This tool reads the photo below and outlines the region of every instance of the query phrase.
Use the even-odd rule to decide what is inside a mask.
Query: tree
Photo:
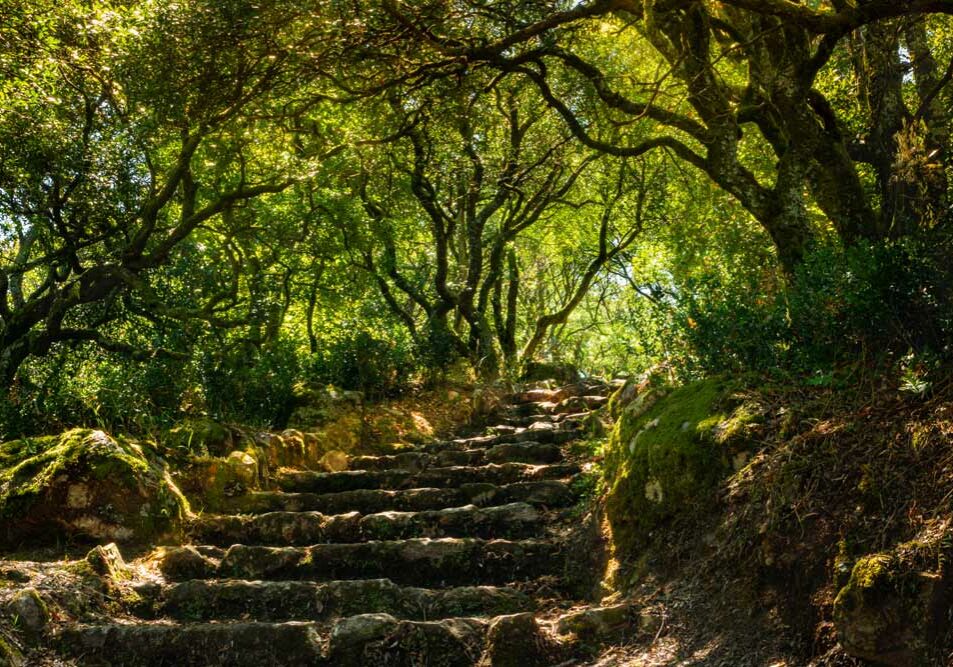
[[[240,290],[256,281],[247,242],[256,224],[251,202],[286,191],[308,171],[310,162],[297,156],[273,122],[280,99],[295,82],[295,54],[308,39],[307,7],[265,6],[240,0],[197,0],[186,4],[142,3],[134,9],[76,2],[20,3],[20,20],[2,23],[0,64],[6,72],[0,96],[0,380],[9,386],[25,358],[44,355],[60,343],[84,341],[140,361],[156,355],[182,358],[185,349],[141,349],[107,333],[107,325],[121,320],[203,322],[232,327]],[[170,284],[168,269],[181,270],[184,257],[187,262],[211,261],[217,268],[205,285],[179,276],[180,285]],[[257,140],[265,131],[273,138],[265,149]]]
[[[629,225],[616,236],[614,208],[631,173],[625,168],[613,170],[614,176],[593,169],[596,155],[578,146],[527,86],[488,83],[481,88],[468,81],[443,88],[444,104],[431,100],[418,109],[392,102],[390,137],[360,151],[363,166],[353,188],[363,205],[369,232],[362,235],[343,224],[356,265],[372,275],[389,307],[423,347],[444,358],[448,352],[468,358],[476,368],[491,376],[499,370],[501,357],[510,366],[534,354],[549,329],[567,318],[602,267],[637,237],[638,225]],[[535,226],[559,216],[599,229],[596,256],[573,268],[580,273],[578,284],[553,313],[540,316],[522,352],[518,343],[520,264],[519,238]],[[614,178],[608,192],[578,186],[582,177],[601,183]],[[546,246],[529,250],[527,257],[547,252]]]
[[[583,145],[611,155],[633,157],[661,149],[698,169],[736,199],[771,234],[781,264],[791,272],[828,224],[843,243],[896,238],[938,225],[947,212],[952,64],[942,68],[939,57],[949,58],[951,1],[828,0],[807,3],[785,0],[592,0],[580,3],[522,2],[488,6],[484,2],[411,3],[383,0],[381,18],[366,23],[360,39],[386,54],[380,60],[391,65],[395,49],[407,55],[393,80],[421,80],[463,74],[485,67],[531,81]],[[854,103],[831,103],[846,87]]]

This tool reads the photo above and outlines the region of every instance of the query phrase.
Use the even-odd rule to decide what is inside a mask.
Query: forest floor
[[[835,667],[872,664],[953,665],[949,615],[953,574],[947,564],[953,554],[953,382],[940,382],[917,394],[888,377],[844,379],[830,386],[793,385],[746,380],[732,399],[756,415],[745,437],[757,447],[749,463],[723,480],[711,501],[698,503],[656,528],[645,551],[624,557],[617,580],[630,583],[634,604],[657,609],[667,625],[653,640],[614,648],[598,664],[654,667],[664,665],[731,665]],[[863,565],[886,564],[884,572],[858,577]],[[847,592],[861,595],[853,607],[845,603]]]
[[[749,464],[723,481],[711,502],[700,502],[657,527],[646,550],[631,555],[612,551],[612,527],[604,516],[599,472],[606,420],[598,398],[588,406],[534,400],[510,405],[494,393],[480,394],[492,426],[483,430],[462,426],[475,417],[473,394],[459,387],[390,402],[372,418],[359,406],[369,454],[352,451],[347,472],[316,472],[288,466],[278,471],[270,488],[224,498],[225,506],[198,516],[184,541],[160,549],[123,547],[118,567],[87,558],[81,544],[10,553],[0,563],[0,601],[8,607],[17,590],[38,590],[48,616],[31,638],[28,617],[0,624],[0,645],[12,650],[4,665],[210,664],[208,654],[220,655],[221,664],[358,664],[372,656],[406,665],[468,648],[470,664],[508,665],[501,641],[516,646],[516,664],[657,667],[846,667],[869,664],[847,654],[835,630],[834,601],[853,567],[871,554],[888,555],[929,575],[948,558],[953,480],[953,383],[916,396],[888,384],[796,388],[749,382],[739,397],[759,415],[747,436],[758,448]],[[327,543],[347,548],[386,538],[400,549],[343,558],[304,545]],[[227,626],[242,635],[253,620],[266,647],[214,635]],[[948,665],[950,639],[941,637],[923,665]],[[363,613],[388,614],[372,629],[341,624]],[[354,580],[389,580],[383,594],[352,588]],[[519,626],[495,632],[496,619],[529,611]],[[462,561],[444,564],[429,548],[461,550]],[[137,645],[135,657],[118,659],[107,652]],[[454,590],[461,598],[434,598],[428,588]],[[513,557],[502,543],[541,551]],[[353,427],[356,407],[334,418]],[[403,444],[387,454],[380,448],[396,435]],[[296,622],[308,624],[318,638],[298,634]],[[516,639],[528,633],[534,638],[529,649]],[[301,596],[320,596],[322,604],[303,603]],[[484,619],[454,626],[456,617]],[[429,611],[420,616],[421,594]]]

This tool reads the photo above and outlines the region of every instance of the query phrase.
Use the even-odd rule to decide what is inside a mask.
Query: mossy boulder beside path
[[[748,431],[760,418],[757,410],[735,396],[737,384],[714,377],[673,389],[659,378],[630,379],[610,400],[609,410],[617,420],[606,449],[607,511],[615,542],[622,553],[634,554],[647,545],[653,531],[665,521],[679,515],[691,514],[691,510],[713,500],[713,492],[719,481],[746,464],[752,453]]]
[[[187,502],[147,444],[113,437],[99,430],[75,429],[56,436],[16,440],[0,444],[0,545],[6,548],[16,548],[22,544],[52,543],[70,540],[112,541],[126,542],[142,541],[174,530],[189,512]]]

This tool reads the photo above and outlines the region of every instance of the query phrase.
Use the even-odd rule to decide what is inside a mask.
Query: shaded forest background
[[[515,378],[534,361],[570,365],[596,375],[664,366],[685,379],[726,372],[766,373],[795,384],[829,385],[873,365],[913,394],[927,393],[952,352],[949,196],[953,5],[944,2],[624,1],[419,2],[196,0],[174,2],[5,1],[0,11],[0,440],[83,424],[139,433],[193,415],[280,427],[309,387],[328,383],[382,397],[444,377]]]

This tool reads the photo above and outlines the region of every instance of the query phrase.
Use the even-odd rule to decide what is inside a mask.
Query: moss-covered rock
[[[15,644],[0,633],[0,667],[22,667],[26,664],[22,653]]]
[[[88,553],[85,560],[95,572],[101,576],[117,581],[131,578],[131,572],[115,543],[104,545],[98,545]]]
[[[852,570],[849,581],[839,592],[834,603],[834,619],[841,645],[852,655],[878,664],[906,667],[935,664],[933,653],[935,641],[945,631],[948,621],[950,582],[932,554],[933,549],[923,544],[909,543],[892,552],[869,555],[857,561]]]
[[[45,629],[50,620],[50,615],[46,603],[35,588],[28,587],[17,591],[7,604],[6,610],[7,614],[13,621],[16,627],[29,635],[37,635]]]
[[[117,541],[145,540],[174,529],[188,513],[187,502],[160,463],[142,445],[122,439],[116,439],[99,430],[75,429],[54,437],[13,441],[0,444],[0,544],[17,545],[26,541],[49,542],[70,538]]]
[[[732,409],[729,403],[735,387],[725,380],[714,378],[693,383],[673,390],[648,380],[623,387],[613,398],[611,409],[617,414],[617,421],[606,449],[607,513],[620,554],[634,553],[647,544],[653,530],[662,522],[678,514],[687,513],[711,500],[713,488],[737,464],[747,459],[746,425],[754,418],[742,404]]]

